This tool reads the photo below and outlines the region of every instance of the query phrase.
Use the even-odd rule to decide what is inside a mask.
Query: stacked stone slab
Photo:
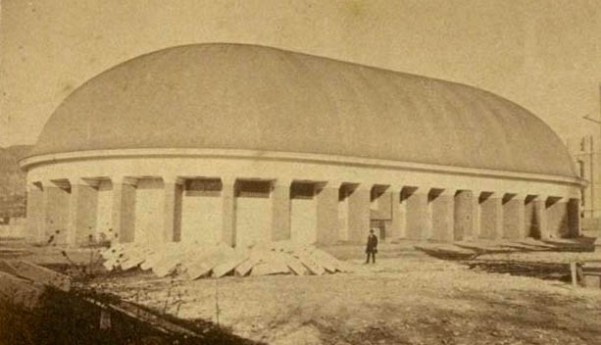
[[[229,275],[248,276],[283,274],[306,275],[319,275],[350,271],[351,267],[347,264],[338,260],[329,254],[310,245],[303,245],[285,241],[258,245],[248,248],[233,248],[224,244],[212,245],[205,245],[176,242],[154,247],[140,245],[135,243],[129,244],[116,244],[101,253],[104,260],[103,266],[108,270],[128,270],[138,267],[143,270],[151,270],[157,277],[164,277],[170,275],[177,276],[188,279],[194,279],[210,277],[219,278]]]

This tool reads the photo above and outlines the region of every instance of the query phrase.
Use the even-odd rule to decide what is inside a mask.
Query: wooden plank
[[[335,262],[333,262],[330,258],[323,254],[323,252],[315,250],[315,251],[311,252],[309,255],[315,262],[321,266],[329,273],[335,273],[337,269]]]
[[[298,258],[309,271],[313,274],[318,275],[322,275],[325,273],[325,269],[317,263],[309,256],[303,253],[298,255]]]
[[[475,251],[471,251],[469,254],[462,253],[455,250],[451,250],[435,248],[419,245],[415,245],[414,248],[423,252],[431,256],[437,257],[450,258],[463,258],[465,259],[472,258],[478,255]]]
[[[154,262],[149,260],[149,257],[146,257],[144,261],[140,264],[140,269],[144,270],[145,271],[152,269]]]
[[[111,271],[114,269],[115,269],[116,264],[116,260],[112,259],[111,259],[103,262],[103,266],[106,270]]]
[[[172,322],[166,318],[148,310],[140,307],[130,302],[121,300],[119,301],[106,303],[104,300],[102,302],[92,298],[86,297],[86,301],[102,308],[106,308],[112,312],[116,312],[127,316],[146,324],[150,325],[157,330],[167,334],[174,333],[202,339],[205,337],[200,335],[189,329]]]
[[[146,253],[141,249],[136,249],[134,250],[133,250],[128,253],[126,258],[120,262],[121,269],[124,270],[128,270],[137,266],[144,262],[146,257]]]
[[[489,243],[467,242],[462,242],[460,243],[455,243],[456,246],[462,248],[471,250],[479,252],[501,252],[499,253],[515,252],[517,249],[507,247],[503,247],[500,243]]]
[[[4,272],[0,272],[0,300],[2,300],[22,306],[28,309],[31,309],[37,306],[40,297],[44,291],[44,287],[37,284],[32,284],[32,282],[15,276]]]
[[[571,282],[573,287],[577,287],[578,286],[577,271],[577,266],[575,262],[571,262],[570,265],[571,278]]]
[[[446,253],[464,255],[472,255],[476,253],[473,249],[469,249],[460,247],[453,244],[439,243],[435,244],[431,244],[423,243],[424,244],[415,245],[414,248],[425,251],[438,251],[442,253]]]
[[[166,258],[162,261],[157,262],[152,268],[152,273],[153,271],[154,275],[160,278],[164,277],[175,271],[177,266],[180,262],[181,261],[171,258]]]
[[[261,262],[253,267],[251,275],[256,276],[269,275],[282,274],[286,274],[291,272],[288,267],[285,263],[277,261],[268,261],[266,262]]]
[[[157,261],[152,268],[153,273],[158,277],[164,277],[173,272],[180,263],[185,259],[188,254],[187,252],[176,252],[174,253],[170,253]]]
[[[319,255],[330,261],[335,267],[337,271],[344,272],[350,272],[353,270],[352,269],[349,264],[338,259],[326,252],[319,250]]]
[[[505,247],[514,249],[522,251],[547,251],[548,249],[546,248],[534,245],[517,242],[512,242],[508,243],[504,243],[500,244],[501,247]]]
[[[18,256],[23,256],[32,254],[32,252],[28,250],[24,249],[16,248],[4,248],[0,247],[0,257],[4,256],[10,258],[14,258]]]
[[[16,268],[8,261],[6,260],[0,260],[0,272],[2,272],[10,274],[16,276],[18,275]]]
[[[186,268],[187,275],[189,279],[193,280],[209,274],[213,267],[217,265],[222,259],[223,253],[220,253],[218,249],[214,248],[208,255],[205,255],[196,260],[189,263],[183,263]]]
[[[19,276],[42,284],[52,286],[64,291],[69,291],[71,286],[71,279],[67,276],[27,261],[20,260],[14,262],[13,265],[16,269]]]
[[[529,238],[515,242],[535,247],[539,247],[543,249],[555,249],[558,247],[557,246],[546,243],[542,241],[530,238]]]
[[[285,261],[287,265],[293,273],[300,276],[308,274],[307,268],[302,264],[300,260],[290,255],[286,255],[288,256],[284,259],[287,261]]]
[[[245,276],[249,274],[257,264],[268,261],[274,255],[278,255],[274,252],[272,252],[263,248],[253,248],[249,254],[249,258],[238,266],[235,270],[236,275],[241,276]]]
[[[248,259],[244,261],[239,265],[235,268],[235,274],[241,277],[248,275],[251,271],[253,267],[258,261],[256,258],[249,257]]]
[[[248,256],[240,253],[236,253],[231,255],[223,262],[217,265],[213,269],[213,277],[219,278],[235,270],[235,268],[248,259]]]
[[[171,248],[165,247],[155,247],[157,248],[147,249],[145,261],[140,265],[141,269],[146,270],[152,269],[162,260],[167,256],[169,256],[172,252]]]
[[[137,267],[143,263],[144,262],[144,258],[140,257],[136,257],[138,258],[129,258],[120,264],[121,269],[125,271],[125,270],[129,270],[133,268]]]

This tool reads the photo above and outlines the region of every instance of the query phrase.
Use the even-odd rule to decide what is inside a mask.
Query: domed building
[[[576,236],[579,232],[579,197],[583,183],[574,171],[570,155],[558,136],[542,121],[523,108],[494,94],[464,85],[261,46],[233,44],[197,44],[166,49],[132,59],[98,75],[74,91],[52,114],[30,155],[20,163],[27,172],[29,233],[33,241],[46,241],[52,236],[57,243],[78,244],[94,239],[147,243],[174,241],[223,242],[237,247],[265,241],[289,239],[305,243],[330,244],[340,241],[363,242],[370,228],[378,228],[382,239],[446,240],[543,238]]]

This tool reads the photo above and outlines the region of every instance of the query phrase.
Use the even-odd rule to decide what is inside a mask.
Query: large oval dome
[[[165,49],[127,61],[95,77],[72,93],[58,108],[48,121],[30,156],[78,151],[144,148],[193,148],[238,149],[351,156],[440,165],[575,177],[569,154],[558,136],[538,118],[518,105],[485,91],[459,84],[260,46],[232,44],[198,44]]]

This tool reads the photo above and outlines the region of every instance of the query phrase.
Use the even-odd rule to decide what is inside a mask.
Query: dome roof
[[[569,152],[555,133],[538,118],[523,108],[494,94],[464,85],[261,46],[233,44],[198,44],[165,49],[132,59],[96,76],[72,93],[51,116],[29,156],[77,151],[140,148],[197,148],[238,149],[339,155],[471,168],[477,168],[575,177]]]

